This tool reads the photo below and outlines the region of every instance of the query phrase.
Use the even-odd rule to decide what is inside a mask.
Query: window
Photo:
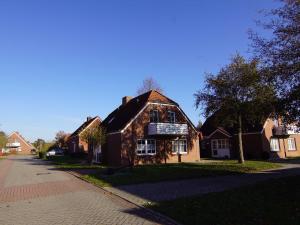
[[[270,144],[271,148],[271,151],[279,151],[279,142],[277,138],[271,138]]]
[[[180,139],[182,140],[176,140],[172,141],[172,153],[174,154],[178,154],[178,153],[182,154],[186,154],[187,152],[187,141],[184,139]]]
[[[213,150],[220,149],[229,149],[229,140],[227,139],[216,139],[212,140],[212,148]]]
[[[175,123],[176,121],[176,116],[175,112],[171,111],[168,111],[168,122],[171,123]]]
[[[291,151],[296,151],[296,147],[295,140],[294,138],[289,138],[287,139],[288,143],[288,150]]]
[[[147,154],[151,155],[156,153],[156,141],[154,140],[147,140],[146,143],[147,143],[146,146]]]
[[[151,123],[155,123],[159,122],[159,114],[158,110],[151,110],[150,113],[150,121]]]
[[[156,154],[156,141],[154,140],[141,139],[137,141],[137,147],[136,151],[137,155],[152,155]]]

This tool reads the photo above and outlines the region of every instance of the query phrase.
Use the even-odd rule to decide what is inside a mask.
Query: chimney
[[[87,117],[87,121],[88,123],[91,119],[92,121],[92,117],[90,116]]]
[[[122,105],[126,105],[132,98],[131,96],[126,96],[122,98]]]

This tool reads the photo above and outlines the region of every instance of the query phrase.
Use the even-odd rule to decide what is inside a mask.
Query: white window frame
[[[230,149],[229,140],[230,139],[212,139],[211,142],[211,146],[212,150],[225,149]]]
[[[271,138],[270,141],[270,150],[273,152],[279,152],[280,150],[280,146],[279,139],[277,138]],[[276,142],[276,146],[275,144]]]
[[[159,111],[157,110],[150,110],[150,114],[149,112],[150,116],[150,123],[159,123]],[[155,121],[151,121],[152,117],[152,112],[153,113],[156,113],[154,114],[153,115],[156,115],[158,117],[153,120]]]
[[[296,151],[297,150],[295,138],[289,138],[287,139],[288,151]],[[291,141],[293,142],[290,142]]]
[[[147,155],[156,155],[156,140],[154,139],[138,139],[137,142],[136,150],[136,154],[140,156]],[[153,141],[154,143],[154,153],[152,152],[149,153],[149,151],[148,146],[149,146],[151,145],[147,143],[150,142]],[[144,141],[144,149],[138,147],[141,147],[139,143],[140,141]],[[144,151],[144,153],[138,153],[138,151]]]
[[[171,123],[176,123],[176,113],[174,111],[170,111],[169,109],[168,114],[168,122]],[[170,116],[171,114],[171,118]]]
[[[172,153],[173,155],[182,154],[180,155],[188,154],[188,152],[187,139],[180,139],[176,140],[173,140],[172,143]],[[176,147],[176,149],[174,152],[174,147]],[[185,151],[182,151],[182,149],[185,149]],[[185,144],[182,144],[183,143]]]

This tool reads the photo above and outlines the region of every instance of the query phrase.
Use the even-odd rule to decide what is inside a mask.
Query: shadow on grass
[[[250,186],[238,188],[228,191],[217,193],[212,193],[200,196],[188,197],[170,201],[161,202],[147,207],[158,211],[184,224],[191,225],[195,224],[202,225],[210,225],[214,224],[223,225],[284,225],[291,225],[300,224],[300,212],[299,208],[300,196],[300,175],[277,179],[273,179]]]
[[[237,163],[232,161],[222,163],[220,162],[214,164],[212,163],[207,164],[199,163],[191,163],[171,164],[149,165],[137,166],[131,170],[130,168],[124,169],[113,175],[107,176],[100,172],[89,176],[85,176],[85,179],[91,179],[96,184],[98,179],[100,185],[109,186],[119,186],[135,184],[146,183],[155,183],[164,181],[181,180],[209,177],[213,177],[229,175],[240,175],[260,171],[262,170],[279,168],[280,165],[266,162],[248,161],[245,165],[241,165]]]

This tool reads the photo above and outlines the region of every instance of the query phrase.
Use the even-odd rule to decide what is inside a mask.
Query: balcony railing
[[[289,136],[289,134],[287,128],[284,126],[277,126],[279,127],[274,127],[273,130],[273,136]]]
[[[7,142],[6,147],[16,148],[21,146],[20,143],[16,142],[12,142],[14,143],[8,143]]]
[[[150,123],[148,127],[148,134],[151,135],[188,135],[188,126],[187,124],[169,123]]]

